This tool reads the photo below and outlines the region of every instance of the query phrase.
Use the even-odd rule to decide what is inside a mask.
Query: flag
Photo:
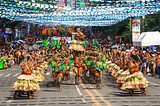
[[[50,29],[50,33],[53,33],[52,29]]]
[[[53,35],[57,35],[57,33],[56,29],[54,29],[53,34]]]
[[[60,31],[61,31],[63,35],[65,33],[65,31],[61,29]]]
[[[58,44],[58,47],[60,47],[59,42],[59,40],[57,40]]]
[[[56,40],[54,40],[54,48],[56,45]]]
[[[4,36],[5,34],[5,29],[6,27],[4,25]]]
[[[46,40],[45,39],[46,43],[46,48],[49,49],[48,45],[48,41]]]
[[[93,39],[93,46],[95,49],[96,43],[96,39]]]

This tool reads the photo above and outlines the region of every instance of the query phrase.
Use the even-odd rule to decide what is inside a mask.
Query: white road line
[[[7,103],[11,103],[13,100],[13,98],[11,98],[11,99],[7,101]]]
[[[86,101],[83,99],[82,100],[85,104]]]
[[[1,77],[3,74],[0,74]]]
[[[12,76],[18,76],[20,74],[18,73],[14,75]]]
[[[47,72],[46,75],[50,75],[50,72]]]
[[[7,77],[11,75],[12,74],[8,74],[3,77]]]
[[[160,85],[152,82],[148,82],[151,84],[156,85]]]
[[[82,94],[80,90],[76,84],[75,86],[79,94],[79,95],[83,95]],[[74,81],[73,83],[75,83]]]

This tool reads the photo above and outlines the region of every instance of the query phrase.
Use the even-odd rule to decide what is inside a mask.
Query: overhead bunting
[[[0,17],[2,18],[6,18],[15,21],[20,21],[38,24],[45,24],[54,25],[52,24],[59,25],[80,26],[110,26],[118,23],[130,17],[138,17],[146,15],[154,14],[160,11],[160,1],[158,0],[128,0],[112,1],[104,0],[104,1],[106,5],[104,6],[90,7],[86,7],[82,6],[84,10],[75,10],[75,7],[64,7],[66,6],[60,7],[56,6],[57,2],[53,1],[49,1],[37,0],[33,2],[22,1],[18,0],[0,0]],[[54,33],[54,31],[49,29],[49,33]]]

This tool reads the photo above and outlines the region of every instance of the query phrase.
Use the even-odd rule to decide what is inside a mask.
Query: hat
[[[146,51],[143,51],[143,53],[146,53]]]
[[[154,56],[156,55],[152,54],[153,57],[156,57]]]
[[[125,50],[128,52],[129,52],[129,49]]]

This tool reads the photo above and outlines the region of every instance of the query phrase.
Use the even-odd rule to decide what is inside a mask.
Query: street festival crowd
[[[61,82],[71,79],[70,72],[72,70],[75,74],[75,84],[79,84],[81,80],[81,76],[89,76],[92,80],[92,81],[96,83],[96,88],[101,90],[102,80],[102,76],[105,70],[106,71],[115,78],[118,85],[122,90],[128,90],[133,97],[135,89],[140,89],[143,96],[147,94],[146,88],[148,85],[148,80],[142,75],[145,74],[151,75],[159,77],[160,73],[159,69],[160,67],[160,55],[158,47],[155,49],[150,48],[148,49],[136,48],[131,45],[131,43],[127,43],[122,45],[117,48],[112,48],[110,42],[107,43],[110,45],[104,46],[98,42],[101,42],[95,38],[89,43],[84,43],[86,37],[81,31],[79,27],[76,27],[75,30],[74,39],[69,44],[65,43],[66,39],[63,37],[61,38],[60,43],[56,43],[56,46],[50,45],[49,47],[44,45],[39,47],[37,46],[33,46],[34,38],[28,37],[27,44],[6,44],[0,47],[0,68],[3,69],[8,68],[16,64],[20,65],[22,69],[22,73],[18,76],[16,80],[11,87],[11,88],[15,89],[14,98],[21,97],[23,94],[23,92],[27,92],[28,98],[33,98],[35,93],[40,90],[39,83],[45,80],[44,76],[49,64],[52,68],[52,75],[54,79],[57,91],[61,91]],[[47,45],[50,39],[44,38],[47,43]]]

